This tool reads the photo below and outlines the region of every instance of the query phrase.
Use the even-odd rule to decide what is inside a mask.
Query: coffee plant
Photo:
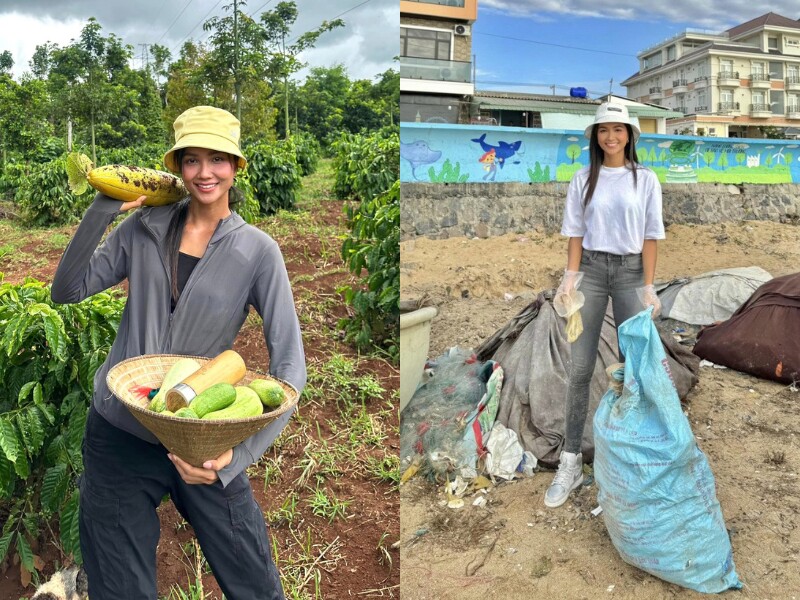
[[[93,375],[105,359],[115,337],[124,303],[119,293],[114,291],[99,293],[78,304],[58,305],[51,302],[49,286],[30,277],[20,284],[5,283],[0,272],[0,381],[4,382],[0,390],[0,510],[6,519],[0,534],[0,563],[11,553],[15,554],[23,568],[32,574],[37,561],[33,549],[53,518],[58,517],[61,552],[81,563],[78,530],[78,495],[76,479],[83,469],[81,451],[86,416],[93,388]]]

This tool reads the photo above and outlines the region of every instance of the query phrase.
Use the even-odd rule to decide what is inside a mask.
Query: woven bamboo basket
[[[135,391],[137,387],[158,388],[171,366],[180,358],[193,358],[203,365],[211,359],[200,357],[190,357],[179,355],[144,355],[122,361],[113,367],[107,374],[107,386],[142,425],[155,435],[168,450],[194,466],[201,467],[204,461],[216,458],[225,451],[237,445],[263,428],[282,414],[294,407],[298,401],[298,392],[293,386],[283,380],[249,371],[237,385],[244,385],[257,378],[274,380],[282,386],[286,394],[284,402],[276,409],[254,417],[226,420],[210,420],[179,418],[147,410],[148,398]]]

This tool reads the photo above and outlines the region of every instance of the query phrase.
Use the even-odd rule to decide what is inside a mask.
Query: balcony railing
[[[764,113],[771,114],[771,106],[768,104],[757,104],[755,103],[750,105],[750,113],[754,116],[759,113]]]
[[[674,110],[681,113],[685,114],[688,112],[688,108],[685,106],[679,106],[674,109]]]
[[[694,79],[694,81],[695,83],[708,80],[708,76],[702,75],[704,76],[699,76]]]
[[[400,60],[400,78],[416,79],[434,81],[444,81],[462,83],[471,83],[471,62],[430,59],[402,56]]]
[[[800,75],[787,75],[785,79],[786,83],[795,84],[796,84],[800,83]]]
[[[660,93],[662,90],[663,89],[659,86],[649,87],[649,94],[651,94]]]
[[[800,118],[800,105],[788,105],[787,108],[787,114],[788,118],[792,118],[795,119]]]
[[[718,111],[740,111],[740,104],[737,102],[719,102],[718,105]]]
[[[679,79],[677,80],[673,80],[672,85],[673,88],[678,87],[684,87],[688,85],[688,81],[685,79]]]
[[[769,82],[770,80],[770,76],[769,74],[761,73],[752,73],[750,76],[750,80],[753,81]]]
[[[708,111],[708,107],[703,105],[699,106],[695,106],[693,111],[697,114],[707,113]]]
[[[408,1],[429,4],[448,6],[455,7],[465,7],[465,0],[406,0]]]
[[[720,71],[717,77],[719,81],[726,80],[736,80],[738,83],[739,77],[739,72],[735,71]]]

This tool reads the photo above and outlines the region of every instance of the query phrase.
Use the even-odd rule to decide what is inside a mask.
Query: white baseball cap
[[[640,133],[638,126],[631,121],[626,105],[606,102],[601,104],[597,110],[593,124],[585,128],[585,138],[591,139],[592,130],[595,125],[605,123],[621,123],[630,125],[633,131],[634,143],[638,140]]]

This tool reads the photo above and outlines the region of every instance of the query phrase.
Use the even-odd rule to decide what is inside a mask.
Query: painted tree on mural
[[[566,152],[567,156],[570,158],[572,163],[574,164],[575,160],[579,157],[582,151],[580,144],[572,144],[567,147]]]

